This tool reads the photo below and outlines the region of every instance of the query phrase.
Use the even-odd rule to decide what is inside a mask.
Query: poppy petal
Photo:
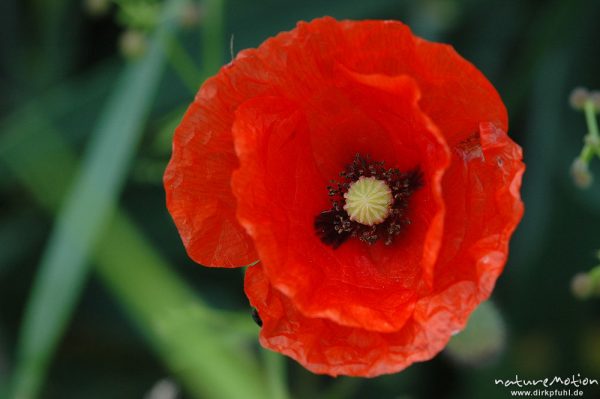
[[[462,57],[449,45],[430,42],[413,35],[409,27],[399,21],[337,21],[326,16],[308,23],[301,22],[295,31],[297,36],[295,46],[291,46],[291,38],[287,38],[284,52],[293,47],[294,51],[304,53],[304,57],[317,58],[322,70],[326,71],[331,61],[344,66],[349,70],[362,74],[380,74],[390,76],[407,75],[415,79],[422,93],[420,106],[424,112],[441,130],[449,144],[453,145],[465,139],[478,130],[480,121],[490,121],[506,132],[508,126],[506,109],[494,87],[478,69]]]
[[[234,150],[231,129],[233,118],[233,111],[239,102],[251,94],[252,90],[247,88],[232,87],[225,67],[221,74],[207,80],[186,113],[174,136],[172,157],[164,174],[164,183],[167,196],[167,206],[178,229],[190,257],[204,266],[225,267],[237,267],[249,264],[258,259],[251,239],[239,224],[235,215],[236,205],[230,186],[231,173],[238,163]]]
[[[261,263],[247,270],[245,285],[247,295],[264,322],[260,337],[263,346],[289,355],[314,372],[338,375],[372,376],[399,371],[413,362],[432,358],[462,328],[473,309],[489,296],[508,256],[508,241],[524,211],[519,192],[524,167],[520,148],[506,136],[508,125],[506,110],[496,90],[474,66],[457,54],[451,46],[429,42],[414,36],[406,25],[392,21],[337,21],[328,17],[305,23],[265,41],[259,48],[241,51],[235,60],[204,84],[175,135],[173,155],[165,176],[168,206],[190,256],[203,265],[232,267],[247,264],[260,257]],[[371,246],[352,238],[335,250],[321,242],[312,225],[317,214],[331,208],[326,186],[350,163],[357,152],[405,172],[420,167],[425,184],[409,197],[407,216],[411,222],[389,247],[378,242]]]
[[[456,297],[473,295],[476,289],[473,283],[469,282],[458,283],[435,295],[424,298],[417,302],[410,317],[399,331],[386,333],[343,326],[325,318],[310,318],[299,312],[292,301],[272,286],[261,264],[246,269],[245,291],[250,300],[251,305],[257,309],[263,323],[260,333],[260,342],[264,347],[290,356],[312,372],[334,376],[341,375],[369,377],[398,372],[415,362],[428,360],[437,354],[447,343],[453,333],[463,328],[468,316],[466,302],[457,302]]]
[[[411,314],[415,298],[430,288],[433,269],[440,243],[444,211],[441,189],[441,180],[449,159],[446,146],[436,127],[417,109],[418,89],[409,77],[364,76],[354,74],[341,89],[331,88],[326,94],[322,91],[301,105],[275,97],[258,97],[245,103],[237,109],[233,132],[241,167],[233,174],[233,189],[238,201],[238,217],[253,239],[265,269],[276,287],[290,297],[301,311],[310,317],[326,317],[341,324],[380,331],[396,331]],[[424,188],[415,193],[409,214],[413,222],[394,244],[386,247],[382,242],[372,246],[353,240],[336,249],[323,244],[315,233],[313,226],[315,216],[328,208],[327,180],[334,177],[320,160],[327,158],[329,152],[332,158],[351,160],[356,150],[375,149],[375,156],[407,169],[419,165],[422,169],[426,183]],[[312,108],[333,99],[344,104],[345,113],[327,112],[316,121]],[[372,79],[389,84],[385,89],[372,84]],[[343,162],[332,170],[342,171]]]
[[[167,204],[190,256],[202,265],[232,267],[246,265],[256,260],[253,243],[235,218],[235,202],[229,184],[231,173],[237,165],[233,148],[231,129],[233,114],[239,105],[250,98],[267,95],[282,95],[300,102],[321,88],[323,82],[333,81],[341,66],[358,74],[407,75],[414,79],[422,92],[420,106],[452,146],[478,129],[480,121],[491,121],[506,131],[506,111],[495,89],[476,68],[457,54],[450,46],[428,42],[413,35],[407,25],[394,21],[339,21],[326,17],[308,23],[300,22],[295,30],[282,33],[266,41],[259,48],[241,51],[233,62],[204,84],[176,132],[172,158],[165,174]],[[358,47],[365,51],[354,51]]]
[[[501,128],[492,123],[486,122],[481,124],[480,133],[460,143],[455,147],[452,155],[453,160],[443,180],[444,196],[447,209],[443,244],[435,271],[435,287],[439,289],[465,279],[476,282],[479,288],[478,303],[487,298],[503,268],[508,255],[508,242],[523,213],[523,205],[519,193],[524,167],[521,148],[509,138]]]
[[[433,293],[418,300],[411,316],[398,332],[384,333],[343,326],[324,318],[310,318],[301,313],[292,301],[273,287],[262,266],[258,265],[246,270],[245,291],[252,305],[257,308],[263,322],[260,339],[262,345],[292,357],[315,373],[373,376],[399,371],[414,362],[430,359],[443,348],[451,336],[463,328],[469,315],[478,304],[487,299],[504,265],[508,249],[508,240],[522,216],[523,208],[519,193],[524,166],[521,160],[521,149],[498,127],[491,123],[482,123],[479,135],[455,148],[452,165],[444,178],[444,185],[448,212],[444,241],[435,271],[435,289]]]

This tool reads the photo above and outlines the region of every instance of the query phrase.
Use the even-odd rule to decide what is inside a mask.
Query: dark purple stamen
[[[368,155],[364,157],[357,153],[354,159],[340,174],[342,181],[332,181],[331,185],[327,187],[333,208],[322,212],[315,217],[314,226],[318,236],[324,244],[337,248],[351,237],[355,237],[371,246],[380,239],[384,241],[385,245],[391,245],[396,238],[410,222],[407,216],[408,201],[413,192],[423,186],[423,175],[418,167],[406,172],[402,172],[396,168],[385,169],[384,162],[373,162]],[[361,177],[373,177],[386,183],[392,192],[393,200],[389,214],[384,222],[371,226],[362,224],[351,220],[343,207],[345,202],[344,195],[348,190],[351,184]]]

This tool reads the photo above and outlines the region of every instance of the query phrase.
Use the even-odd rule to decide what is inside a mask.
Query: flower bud
[[[121,52],[126,58],[131,59],[137,59],[144,55],[146,51],[147,47],[147,39],[145,35],[141,32],[136,30],[127,30],[120,35],[119,41],[119,45]]]
[[[571,289],[572,293],[576,298],[581,299],[585,299],[589,298],[592,294],[593,288],[593,282],[588,273],[578,273],[571,279]]]
[[[594,108],[596,112],[600,112],[600,91],[594,91],[590,93],[589,96],[588,100],[592,102],[594,104]]]
[[[184,28],[193,28],[199,25],[204,15],[204,8],[197,3],[192,1],[189,1],[181,7],[179,17],[179,21],[180,25]]]
[[[584,87],[576,87],[571,93],[569,97],[569,102],[574,109],[581,110],[585,104],[588,99],[590,94],[588,90]]]
[[[144,396],[144,399],[176,399],[179,394],[179,388],[174,382],[169,379],[163,379],[156,382],[149,392]]]
[[[593,180],[593,176],[589,170],[587,165],[584,161],[579,158],[576,158],[571,167],[571,175],[576,186],[583,189],[588,188],[592,184]]]
[[[569,99],[570,104],[574,109],[579,110],[583,109],[585,103],[588,99],[590,94],[586,88],[580,87],[576,87],[571,93]]]
[[[600,138],[596,136],[591,136],[593,135],[589,134],[584,137],[584,144],[588,145],[592,147],[600,147]]]
[[[100,17],[104,16],[108,12],[110,5],[110,0],[84,0],[84,9],[88,15],[95,17]]]

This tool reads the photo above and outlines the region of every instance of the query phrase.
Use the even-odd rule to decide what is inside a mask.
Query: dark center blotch
[[[407,216],[409,199],[413,193],[424,185],[423,175],[419,167],[414,168],[406,172],[402,172],[397,168],[386,168],[383,162],[376,162],[367,157],[357,153],[353,160],[340,174],[340,181],[331,181],[331,185],[327,187],[332,207],[331,209],[321,212],[315,217],[314,226],[317,235],[323,243],[336,249],[350,238],[354,237],[370,245],[380,240],[386,245],[391,245],[396,237],[411,223]],[[362,177],[373,177],[378,180],[384,181],[391,190],[393,199],[388,216],[383,222],[373,225],[365,225],[352,220],[344,209],[345,200],[344,195],[353,183],[357,181]]]

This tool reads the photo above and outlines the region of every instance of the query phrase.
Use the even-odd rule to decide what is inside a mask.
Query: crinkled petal
[[[506,131],[508,127],[506,110],[496,90],[477,68],[463,58],[449,45],[430,42],[413,35],[409,27],[398,21],[337,21],[327,16],[308,23],[300,22],[295,30],[266,42],[259,50],[263,58],[270,58],[285,59],[302,64],[316,77],[326,76],[335,72],[332,61],[360,74],[377,74],[390,76],[407,75],[414,79],[422,92],[420,106],[439,128],[452,146],[478,131],[480,122],[491,122]],[[285,68],[294,69],[291,63],[281,65]]]
[[[175,132],[172,157],[164,176],[164,183],[167,196],[167,206],[179,231],[189,256],[197,262],[206,266],[237,267],[249,264],[258,259],[252,241],[235,217],[236,204],[230,188],[231,172],[239,164],[234,151],[231,130],[234,109],[241,100],[251,95],[252,90],[238,91],[230,85],[227,74],[223,72],[204,84]]]
[[[468,317],[475,307],[488,297],[504,265],[508,250],[508,240],[522,216],[523,208],[519,192],[524,167],[520,148],[498,127],[490,123],[481,123],[480,133],[459,144],[453,151],[453,161],[443,181],[447,203],[447,218],[445,226],[445,237],[435,271],[435,288],[432,293],[417,300],[412,314],[399,331],[385,333],[344,326],[324,318],[311,318],[300,312],[289,298],[273,287],[261,264],[248,269],[245,282],[245,289],[252,306],[256,307],[263,322],[259,341],[265,347],[288,355],[313,372],[334,375],[373,376],[400,371],[412,363],[429,359],[442,350],[452,335],[464,328]]]
[[[267,40],[258,49],[244,50],[202,88],[176,134],[173,157],[165,176],[168,205],[191,257],[205,265],[235,266],[250,263],[260,254],[261,265],[248,268],[245,291],[263,319],[262,345],[289,355],[316,373],[371,376],[398,371],[413,362],[428,359],[441,350],[452,334],[462,329],[471,311],[489,295],[506,261],[509,239],[523,213],[519,191],[523,169],[520,148],[507,137],[507,113],[495,89],[479,71],[448,46],[417,39],[403,23],[389,21],[339,21],[323,17]],[[330,207],[325,186],[359,152],[403,170],[418,166],[424,170],[425,186],[413,195],[409,204],[411,225],[389,249],[380,243],[371,247],[352,239],[336,250],[322,245],[312,227],[315,215]]]
[[[446,345],[452,334],[463,327],[468,316],[467,307],[468,301],[456,301],[459,297],[472,296],[476,289],[473,282],[461,282],[433,296],[423,298],[416,303],[411,316],[399,331],[388,333],[372,331],[340,325],[328,319],[320,318],[310,318],[299,312],[292,301],[278,290],[273,288],[261,265],[251,266],[246,272],[245,289],[252,305],[256,308],[263,323],[260,333],[260,342],[264,347],[290,356],[312,372],[334,376],[343,375],[369,377],[398,372],[415,362],[428,360],[437,354]]]
[[[290,297],[300,311],[311,317],[325,317],[341,324],[379,331],[394,331],[400,328],[413,311],[415,299],[431,288],[433,269],[440,243],[444,210],[441,195],[441,180],[448,161],[447,148],[436,128],[417,108],[418,90],[411,78],[403,77],[367,76],[351,74],[344,84],[329,87],[327,93],[319,92],[318,99],[308,98],[302,105],[279,97],[256,97],[238,108],[233,130],[241,167],[233,175],[233,189],[238,201],[238,217],[253,239],[265,269],[275,287]],[[370,247],[357,240],[350,240],[336,249],[322,243],[314,229],[314,219],[320,212],[331,208],[327,194],[328,180],[335,177],[361,148],[374,150],[368,155],[405,170],[418,166],[423,170],[425,186],[411,197],[409,216],[412,223],[393,245],[387,246],[380,242]],[[333,99],[342,104],[345,112],[326,112],[317,117],[312,107],[316,104],[326,104]],[[333,167],[325,166],[323,161],[329,154],[339,162]]]
[[[427,42],[414,36],[406,25],[393,21],[339,21],[326,17],[308,23],[300,22],[297,28],[267,40],[259,48],[241,51],[233,62],[204,84],[176,132],[172,158],[165,174],[165,186],[168,206],[190,256],[199,263],[209,266],[241,266],[257,260],[252,241],[235,218],[235,201],[230,189],[230,176],[237,163],[233,149],[231,130],[234,112],[241,103],[256,96],[281,95],[302,102],[334,79],[340,65],[359,74],[377,74],[391,76],[408,75],[416,81],[422,92],[421,107],[439,128],[449,143],[454,144],[477,131],[480,122],[491,121],[506,131],[506,112],[495,90],[480,72],[456,53],[450,46]]]
[[[501,128],[492,123],[486,122],[481,124],[479,133],[458,144],[453,151],[451,164],[443,180],[444,197],[447,209],[443,245],[434,271],[436,291],[462,280],[474,281],[478,286],[477,303],[487,299],[507,259],[509,239],[522,217],[523,207],[519,192],[524,169],[521,148],[511,140]]]

